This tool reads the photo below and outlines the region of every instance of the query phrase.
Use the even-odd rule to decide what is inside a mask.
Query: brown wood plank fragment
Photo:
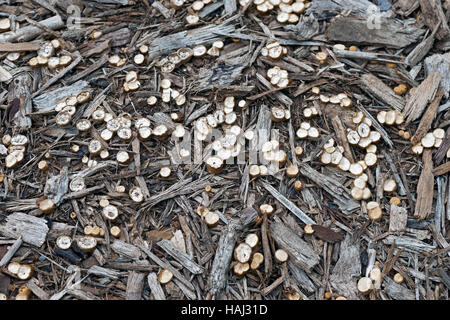
[[[320,225],[312,225],[313,231],[314,229],[314,234],[320,239],[324,241],[333,243],[336,242],[342,241],[345,237],[343,235],[330,229],[331,228],[324,227]]]
[[[417,199],[415,208],[414,215],[418,220],[422,220],[427,218],[431,212],[433,199],[434,189],[434,177],[433,173],[432,150],[426,149],[423,154],[423,168],[417,186]]]
[[[365,74],[361,76],[360,83],[364,88],[376,97],[388,105],[392,107],[397,110],[401,111],[405,107],[406,102],[403,98],[399,96],[389,87],[381,80],[373,74]]]
[[[126,291],[126,300],[142,300],[142,292],[144,284],[145,274],[143,273],[139,273],[135,271],[131,271],[128,276],[128,279]]]
[[[435,168],[434,168],[432,172],[434,176],[438,176],[443,175],[449,172],[450,170],[450,161],[448,161],[441,165]]]
[[[380,28],[369,29],[367,19],[356,17],[348,17],[340,16],[332,20],[325,33],[328,39],[332,41],[348,42],[354,44],[362,44],[381,45],[394,48],[403,48],[417,41],[424,32],[425,31],[415,27],[407,26],[395,22],[391,19],[382,18],[379,24]]]
[[[441,4],[441,0],[419,0],[422,12],[426,23],[431,30],[434,30],[440,22],[440,26],[436,34],[436,38],[440,40],[445,38],[450,35],[450,30],[447,19],[445,15]]]
[[[411,139],[411,143],[414,145],[418,143],[427,133],[431,127],[432,123],[435,118],[441,100],[444,94],[443,90],[439,89],[434,99],[424,113],[417,129],[414,135]]]
[[[404,116],[406,121],[406,125],[415,120],[419,118],[426,107],[434,98],[439,86],[441,78],[440,74],[437,72],[431,72],[428,76],[418,87],[414,88],[412,93],[402,112]]]

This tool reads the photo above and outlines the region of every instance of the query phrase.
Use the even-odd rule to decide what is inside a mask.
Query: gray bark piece
[[[352,14],[357,16],[368,17],[369,12],[368,8],[374,4],[367,0],[342,0],[338,1],[332,0],[316,0],[311,2],[311,6],[307,9],[306,14],[309,15],[313,13],[320,16],[325,13],[333,13],[333,15],[337,14],[345,10],[350,9]]]
[[[44,189],[44,195],[48,198],[52,199],[57,207],[63,199],[64,195],[67,193],[68,189],[69,182],[68,173],[68,168],[64,167],[60,174],[52,177],[47,180]]]
[[[162,239],[156,244],[159,246],[167,253],[171,256],[177,261],[181,264],[192,273],[195,274],[199,274],[203,273],[204,269],[204,268],[199,265],[192,260],[187,254],[178,248],[173,245],[173,243],[166,239]]]
[[[293,277],[298,283],[300,287],[307,291],[311,293],[315,292],[316,287],[315,286],[304,270],[303,270],[297,265],[290,260],[288,260],[288,266],[289,270]]]
[[[119,254],[135,260],[139,259],[141,255],[140,249],[133,245],[132,245],[120,240],[115,240],[111,245],[111,249],[115,252]]]
[[[291,260],[298,266],[308,273],[318,264],[320,258],[309,243],[306,242],[302,239],[291,229],[284,224],[278,217],[274,217],[274,221],[270,225],[270,231],[272,236],[279,247],[287,251]]]
[[[392,19],[380,18],[379,24],[379,28],[368,29],[368,21],[369,20],[357,17],[338,17],[332,20],[326,31],[327,39],[331,41],[346,42],[354,44],[361,44],[380,45],[393,48],[403,48],[418,41],[420,37],[424,34],[424,30],[414,27],[401,24]]]
[[[115,270],[101,267],[96,265],[93,266],[87,270],[88,274],[92,274],[98,276],[110,278],[116,280],[121,276],[121,273]]]
[[[429,245],[423,242],[413,238],[407,237],[399,237],[391,235],[389,235],[389,236],[382,240],[384,244],[389,245],[390,245],[395,241],[397,247],[399,248],[403,248],[408,249],[411,251],[417,252],[422,254],[423,251],[430,253],[432,253],[436,248],[437,247],[433,245]]]
[[[157,274],[153,272],[149,273],[147,278],[150,291],[153,296],[155,300],[166,300],[165,294],[163,289],[157,279]]]
[[[14,32],[7,32],[0,34],[0,42],[24,42],[35,38],[44,32],[44,30],[36,26],[32,25],[28,25],[28,26],[18,29]],[[38,22],[41,24],[53,30],[55,30],[63,27],[64,23],[62,19],[58,14],[49,18]]]
[[[47,225],[47,221],[44,219],[32,216],[20,212],[16,212],[9,215],[6,219],[6,224],[0,226],[0,234],[13,238],[18,238],[21,236],[24,242],[38,247],[42,246],[46,239],[49,229]]]
[[[443,54],[435,54],[425,59],[425,69],[428,75],[432,72],[439,72],[441,76],[440,88],[444,89],[444,94],[447,99],[450,97],[450,52]]]
[[[348,299],[358,299],[357,281],[356,277],[359,277],[361,273],[360,248],[359,242],[353,242],[351,235],[347,234],[345,238],[341,243],[339,260],[337,262],[330,276],[330,282],[333,287],[337,289],[338,293],[343,295]]]
[[[399,207],[394,204],[391,204],[390,211],[389,232],[404,232],[406,229],[408,214],[407,216],[407,211],[405,208]]]
[[[86,90],[90,90],[89,83],[83,80],[81,80],[69,86],[65,86],[55,90],[52,90],[46,93],[40,95],[34,98],[33,99],[34,106],[40,111],[50,111],[54,109],[57,103],[61,102],[63,100],[67,97],[71,95],[76,95],[80,92]]]
[[[0,261],[0,268],[5,266],[11,259],[20,247],[22,245],[23,241],[21,237],[19,237],[9,249],[5,255],[4,255]]]
[[[19,108],[10,121],[14,126],[14,127],[22,130],[26,130],[32,127],[32,122],[31,117],[28,116],[32,111],[31,89],[32,85],[32,80],[30,74],[27,72],[22,72],[15,75],[8,88],[8,103],[11,105],[15,101],[19,101]]]
[[[295,204],[285,197],[274,188],[270,185],[266,183],[263,183],[264,188],[271,193],[274,198],[276,199],[299,219],[304,223],[307,224],[316,224],[316,222],[312,219],[304,212],[295,205]]]
[[[333,197],[336,203],[344,214],[349,214],[355,211],[360,208],[360,204],[354,200],[351,196],[338,181],[335,180],[320,173],[308,165],[303,162],[300,166],[300,173],[310,179],[315,183],[322,188]]]
[[[142,292],[144,284],[145,274],[143,273],[139,273],[135,271],[131,271],[128,276],[127,286],[126,291],[126,300],[142,300]]]
[[[258,214],[255,209],[250,207],[242,210],[240,218],[232,219],[223,231],[220,237],[208,280],[208,288],[210,289],[210,293],[214,296],[218,296],[226,286],[227,279],[229,268],[232,258],[234,248],[238,238],[238,231],[243,230],[251,224],[256,221]]]
[[[384,288],[384,292],[392,298],[392,299],[397,300],[415,300],[415,296],[414,292],[408,289],[404,286],[400,284],[395,283],[393,280],[388,277],[383,278]]]

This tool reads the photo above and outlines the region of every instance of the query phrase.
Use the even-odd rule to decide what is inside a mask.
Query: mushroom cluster
[[[21,280],[26,280],[30,279],[33,274],[34,270],[33,266],[29,264],[21,264],[17,262],[10,262],[7,267],[7,269],[8,273],[16,277]]]
[[[319,93],[321,92],[319,87],[314,87],[310,90],[314,95],[319,96],[319,100],[323,103],[327,104],[328,103],[334,104],[338,104],[342,107],[347,108],[347,109],[352,107],[353,105],[352,99],[348,97],[346,93],[338,93],[340,94],[330,96]]]
[[[440,128],[437,128],[431,132],[429,132],[416,144],[412,146],[412,152],[415,154],[420,154],[423,152],[424,148],[439,148],[441,145],[445,137],[445,133],[444,129]],[[447,158],[450,154],[449,151],[447,151]]]
[[[350,145],[356,145],[363,149],[367,149],[374,143],[378,142],[381,138],[381,134],[377,131],[371,129],[372,122],[369,118],[365,117],[364,112],[358,111],[353,114],[352,122],[357,127],[354,129],[347,129],[347,140]]]
[[[109,64],[113,66],[120,67],[126,64],[126,58],[120,57],[120,56],[116,54],[111,56],[110,56],[108,60]]]
[[[209,209],[203,206],[199,206],[196,211],[199,216],[203,219],[208,226],[209,227],[215,227],[218,223],[220,219],[220,215],[217,212],[209,210]]]
[[[99,237],[104,237],[105,233],[105,230],[102,228],[92,223],[92,224],[87,225],[85,226],[83,231],[84,231],[85,236],[90,236],[98,238]]]
[[[289,84],[290,83],[289,76],[287,71],[277,66],[268,69],[267,72],[267,76],[273,86],[275,86],[279,88],[286,88]]]
[[[287,155],[285,151],[279,148],[280,146],[278,141],[276,140],[270,140],[262,144],[261,148],[261,152],[263,156],[264,161],[265,161],[276,164],[277,163],[281,166],[282,166],[286,163],[287,159]]]
[[[296,134],[297,138],[301,139],[310,138],[318,138],[319,136],[319,132],[318,128],[311,126],[311,124],[309,122],[305,121],[300,124],[300,128],[296,131]]]
[[[277,40],[272,40],[267,42],[265,46],[261,50],[261,55],[265,57],[268,57],[274,60],[278,60],[282,58],[283,56],[287,54],[287,48],[281,45],[280,44]]]
[[[47,65],[49,69],[54,70],[59,70],[64,67],[68,66],[72,61],[72,56],[63,53],[58,56],[54,56],[57,50],[61,49],[61,42],[57,39],[55,39],[51,41],[46,41],[41,44],[37,52],[38,56],[31,58],[28,62],[29,66],[34,67],[42,66]],[[16,54],[14,58],[19,59],[19,54]]]
[[[303,13],[311,4],[303,0],[295,0],[297,1],[289,0],[253,0],[253,4],[256,6],[256,10],[261,13],[266,13],[272,11],[277,6],[279,10],[277,16],[277,21],[280,23],[291,23],[293,24],[299,22],[299,15]],[[248,6],[251,1],[245,0],[240,0],[239,2],[242,7]]]
[[[233,263],[233,270],[236,275],[241,276],[250,270],[257,270],[264,260],[264,257],[262,253],[256,251],[257,247],[259,243],[259,238],[257,234],[253,233],[249,233],[246,237],[244,241],[240,243],[235,247],[233,256],[235,260]]]
[[[403,124],[404,120],[404,116],[403,115],[400,111],[396,110],[384,111],[384,110],[377,113],[377,119],[380,124],[384,124],[390,126],[395,125],[393,124],[399,125]]]
[[[28,139],[25,135],[17,134],[11,137],[11,136],[7,134],[2,137],[2,142],[4,146],[8,147],[8,154],[5,159],[6,168],[12,169],[16,167],[20,163],[24,160],[25,156],[26,148],[28,144]]]
[[[305,3],[304,0],[298,0],[294,2],[290,1],[281,1],[279,5],[278,4],[279,10],[277,16],[277,21],[280,23],[287,23],[294,24],[298,23],[299,19],[299,15],[303,13],[309,5],[309,3]]]
[[[170,103],[171,101],[175,101],[176,106],[181,106],[185,104],[186,100],[186,97],[177,90],[173,88],[172,89],[172,84],[170,80],[168,79],[162,79],[160,84],[162,91],[161,98],[164,103]],[[154,99],[150,96],[147,100],[148,105],[152,105],[153,101],[149,101]]]
[[[303,109],[303,116],[308,119],[318,115],[319,113],[318,108],[317,110],[316,106],[310,106],[312,107],[307,107]]]
[[[211,142],[209,146],[213,150],[213,155],[209,156],[205,161],[208,171],[212,173],[219,173],[227,160],[237,157],[240,153],[242,148],[242,142],[243,133],[241,127],[233,124],[237,121],[237,116],[234,110],[236,103],[235,97],[229,96],[224,99],[223,104],[214,112],[198,119],[196,121],[194,125],[194,138],[199,141],[204,141],[211,137],[213,130],[218,130],[220,124],[224,131],[222,135]],[[237,105],[240,107],[246,106],[245,100],[240,100]]]
[[[344,151],[343,147],[338,145],[334,146],[335,142],[333,138],[331,138],[324,144],[322,152],[320,158],[321,163],[326,165],[330,164],[335,166],[343,171],[349,171],[351,166],[351,161],[343,155]]]
[[[75,114],[77,106],[85,103],[90,100],[91,96],[90,91],[81,91],[75,96],[69,96],[55,105],[54,111],[58,112],[55,119],[57,125],[61,127],[65,127],[71,124],[73,115]],[[83,131],[82,126],[84,125],[80,125],[81,131]],[[88,127],[84,132],[89,129]]]
[[[271,109],[271,117],[272,121],[276,122],[280,122],[285,120],[289,120],[291,118],[291,114],[289,109],[286,109],[281,106],[277,105],[278,106],[272,106]]]
[[[125,81],[123,85],[123,87],[125,92],[134,91],[138,90],[141,86],[141,84],[139,80],[138,79],[138,75],[136,71],[128,71],[125,77]]]

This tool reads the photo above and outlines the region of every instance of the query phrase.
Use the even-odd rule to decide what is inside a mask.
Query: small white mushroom
[[[66,250],[70,248],[72,243],[72,239],[68,236],[64,235],[60,236],[56,239],[56,245],[59,249]]]
[[[276,250],[274,256],[277,261],[281,263],[286,262],[288,259],[288,254],[285,250],[281,249],[277,249],[279,250]]]
[[[245,263],[249,261],[250,260],[252,248],[247,244],[245,243],[239,243],[234,250],[234,259],[239,262],[241,263]]]
[[[397,186],[397,185],[394,179],[388,179],[384,182],[383,189],[386,192],[394,192],[396,190]]]

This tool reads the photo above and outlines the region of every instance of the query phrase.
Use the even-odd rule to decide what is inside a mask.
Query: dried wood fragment
[[[393,48],[402,48],[418,41],[419,37],[423,35],[424,31],[422,29],[410,26],[406,26],[397,22],[393,19],[385,18],[380,18],[379,28],[369,29],[367,19],[356,17],[350,17],[339,16],[332,20],[325,33],[328,40],[339,42],[348,42],[354,44],[363,44],[380,45]]]
[[[423,157],[423,168],[417,186],[417,199],[415,208],[414,215],[418,220],[422,220],[427,218],[431,212],[433,200],[434,190],[434,177],[433,172],[432,151],[428,149],[424,150]]]
[[[415,295],[412,291],[408,289],[403,285],[395,283],[390,277],[386,277],[383,279],[384,287],[384,292],[392,298],[392,299],[397,300],[415,300]]]
[[[115,270],[94,265],[87,270],[88,274],[93,274],[97,276],[111,278],[109,279],[117,280],[122,274],[119,272]]]
[[[30,51],[34,51],[38,50],[40,46],[40,42],[38,41],[34,41],[36,42],[31,42],[11,43],[8,42],[4,43],[0,43],[0,52],[17,52]]]
[[[245,229],[255,222],[258,215],[257,211],[251,207],[249,208],[245,208],[241,213],[239,218],[233,219],[230,221],[221,234],[215,254],[214,261],[213,261],[208,280],[208,290],[212,296],[218,296],[222,292],[226,285],[230,265],[233,255],[233,251],[238,238],[238,232]]]
[[[41,300],[49,300],[49,294],[47,293],[41,288],[36,284],[39,281],[35,278],[31,278],[26,284],[27,287],[31,290],[33,294],[39,298]]]
[[[32,216],[20,212],[16,212],[9,215],[6,219],[6,223],[0,226],[0,234],[13,238],[17,238],[21,237],[23,240],[23,242],[39,247],[45,242],[49,230],[46,219],[44,219]]]
[[[199,265],[192,260],[187,254],[178,248],[173,245],[169,240],[163,239],[156,243],[159,246],[167,253],[171,256],[193,274],[199,274],[203,273],[204,269],[204,268]]]
[[[407,211],[405,208],[396,206],[395,204],[391,204],[390,210],[389,227],[389,232],[403,232],[406,230],[408,214],[407,215]]]
[[[152,59],[160,55],[170,53],[170,51],[185,47],[193,47],[202,44],[209,44],[215,41],[222,39],[222,36],[218,36],[219,33],[231,33],[235,32],[235,26],[229,19],[228,23],[224,23],[217,25],[213,24],[198,28],[180,32],[157,38],[153,40],[142,41],[137,44],[139,46],[146,43],[150,49],[148,53],[149,58]]]
[[[274,188],[270,185],[266,183],[263,183],[264,188],[271,193],[273,197],[279,201],[279,202],[300,219],[303,223],[308,224],[316,224],[316,222],[310,218],[307,214],[300,209],[292,202],[280,193]]]
[[[5,67],[0,66],[0,82],[7,82],[12,79],[12,77],[11,73],[4,68]]]
[[[345,129],[339,116],[337,115],[331,119],[331,121],[336,134],[336,138],[339,145],[341,145],[344,149],[344,156],[352,163],[356,162],[355,161],[350,146],[348,142],[347,135]]]
[[[44,195],[55,203],[57,207],[63,199],[66,194],[68,190],[69,183],[68,172],[68,168],[64,167],[61,171],[59,175],[53,176],[47,179],[44,189]]]
[[[144,284],[145,274],[134,271],[130,271],[128,275],[128,278],[126,290],[126,300],[142,300],[142,292]]]
[[[440,0],[419,0],[421,8],[422,13],[425,19],[426,23],[431,30],[434,30],[437,26],[438,28],[436,35],[436,39],[441,40],[450,35],[450,30],[447,19],[444,13]]]
[[[399,96],[389,87],[381,80],[373,74],[363,74],[360,79],[360,83],[364,88],[366,90],[372,94],[377,98],[393,108],[400,111],[405,107],[406,102],[403,98]]]
[[[441,77],[438,72],[431,72],[427,77],[418,87],[414,88],[413,92],[409,98],[402,112],[402,113],[405,118],[405,124],[407,125],[411,122],[419,118],[422,114],[427,105],[434,99],[440,83]]]
[[[4,267],[11,259],[20,247],[22,245],[23,241],[21,237],[19,237],[8,250],[5,255],[4,255],[0,261],[0,268]]]
[[[147,279],[151,294],[152,294],[155,300],[166,300],[165,294],[161,286],[161,285],[157,279],[157,274],[151,271],[148,275]]]
[[[15,32],[11,31],[0,34],[0,42],[20,42],[32,40],[44,32],[44,30],[31,24],[25,27],[17,29]],[[65,25],[60,15],[56,15],[40,22],[40,24],[52,30],[56,30],[61,28]]]
[[[359,203],[354,200],[349,193],[339,182],[332,178],[324,175],[314,169],[308,165],[303,162],[300,166],[300,173],[308,178],[326,191],[329,195],[333,197],[339,207],[344,214],[349,214],[359,209],[360,207]]]
[[[448,99],[450,96],[450,52],[443,54],[435,54],[426,58],[424,62],[425,69],[428,74],[435,72],[439,72],[441,76],[440,88],[444,90],[445,97]]]
[[[432,172],[434,176],[440,176],[445,174],[449,172],[450,170],[450,161],[448,161],[441,165],[435,168],[434,168]]]
[[[432,253],[435,248],[436,250],[436,245],[430,245],[422,241],[418,240],[414,238],[408,237],[403,236],[403,237],[389,235],[381,241],[387,245],[391,245],[394,241],[395,243],[397,248],[403,248],[407,250],[419,253],[425,252]]]
[[[315,292],[316,288],[316,287],[314,283],[308,276],[304,270],[303,270],[296,264],[290,260],[288,260],[287,265],[289,270],[293,277],[298,283],[301,288],[309,292],[310,293]]]
[[[30,74],[27,72],[23,72],[15,75],[9,86],[8,95],[8,103],[11,107],[9,113],[9,120],[14,126],[20,130],[25,130],[31,127],[32,123],[31,119],[28,115],[32,112],[31,93],[32,80]]]
[[[326,16],[327,17],[331,15],[336,15],[344,11],[349,11],[353,15],[365,17],[369,16],[368,15],[368,8],[373,5],[370,1],[366,0],[344,0],[340,1],[326,0],[316,0],[311,3],[311,7],[305,12],[308,14],[313,13],[317,16],[322,18]]]
[[[147,248],[145,247],[143,243],[139,243],[137,244],[140,250],[141,250],[152,260],[159,266],[162,268],[170,270],[173,273],[174,277],[178,279],[191,290],[195,290],[195,289],[191,283],[176,269],[170,264],[166,262],[159,258],[154,254]]]
[[[66,86],[44,93],[33,98],[33,103],[35,108],[36,108],[40,111],[49,111],[55,108],[56,104],[64,100],[69,96],[75,96],[82,91],[91,91],[90,85],[87,81],[81,80],[71,85]]]
[[[412,146],[413,145],[417,144],[427,133],[430,129],[437,113],[438,108],[441,100],[445,92],[441,89],[439,89],[435,97],[424,113],[417,129],[414,135],[411,139]]]
[[[349,299],[359,299],[356,278],[360,277],[361,271],[360,249],[360,245],[359,241],[353,241],[351,235],[347,234],[344,240],[340,245],[340,250],[339,259],[332,271],[330,277],[330,283],[338,292],[338,293],[343,295]]]
[[[141,255],[140,249],[135,246],[125,242],[121,240],[115,240],[111,245],[112,250],[120,255],[122,255],[132,259],[138,259]]]
[[[278,246],[283,249],[287,251],[291,260],[297,265],[308,273],[319,263],[319,257],[310,244],[306,242],[302,239],[291,229],[284,224],[278,217],[274,217],[273,221],[270,225],[271,234]]]
[[[332,243],[337,242],[338,242],[344,239],[344,236],[341,234],[332,230],[329,228],[319,225],[314,224],[313,223],[312,228],[314,231],[314,235],[315,235],[320,239],[324,241]]]

